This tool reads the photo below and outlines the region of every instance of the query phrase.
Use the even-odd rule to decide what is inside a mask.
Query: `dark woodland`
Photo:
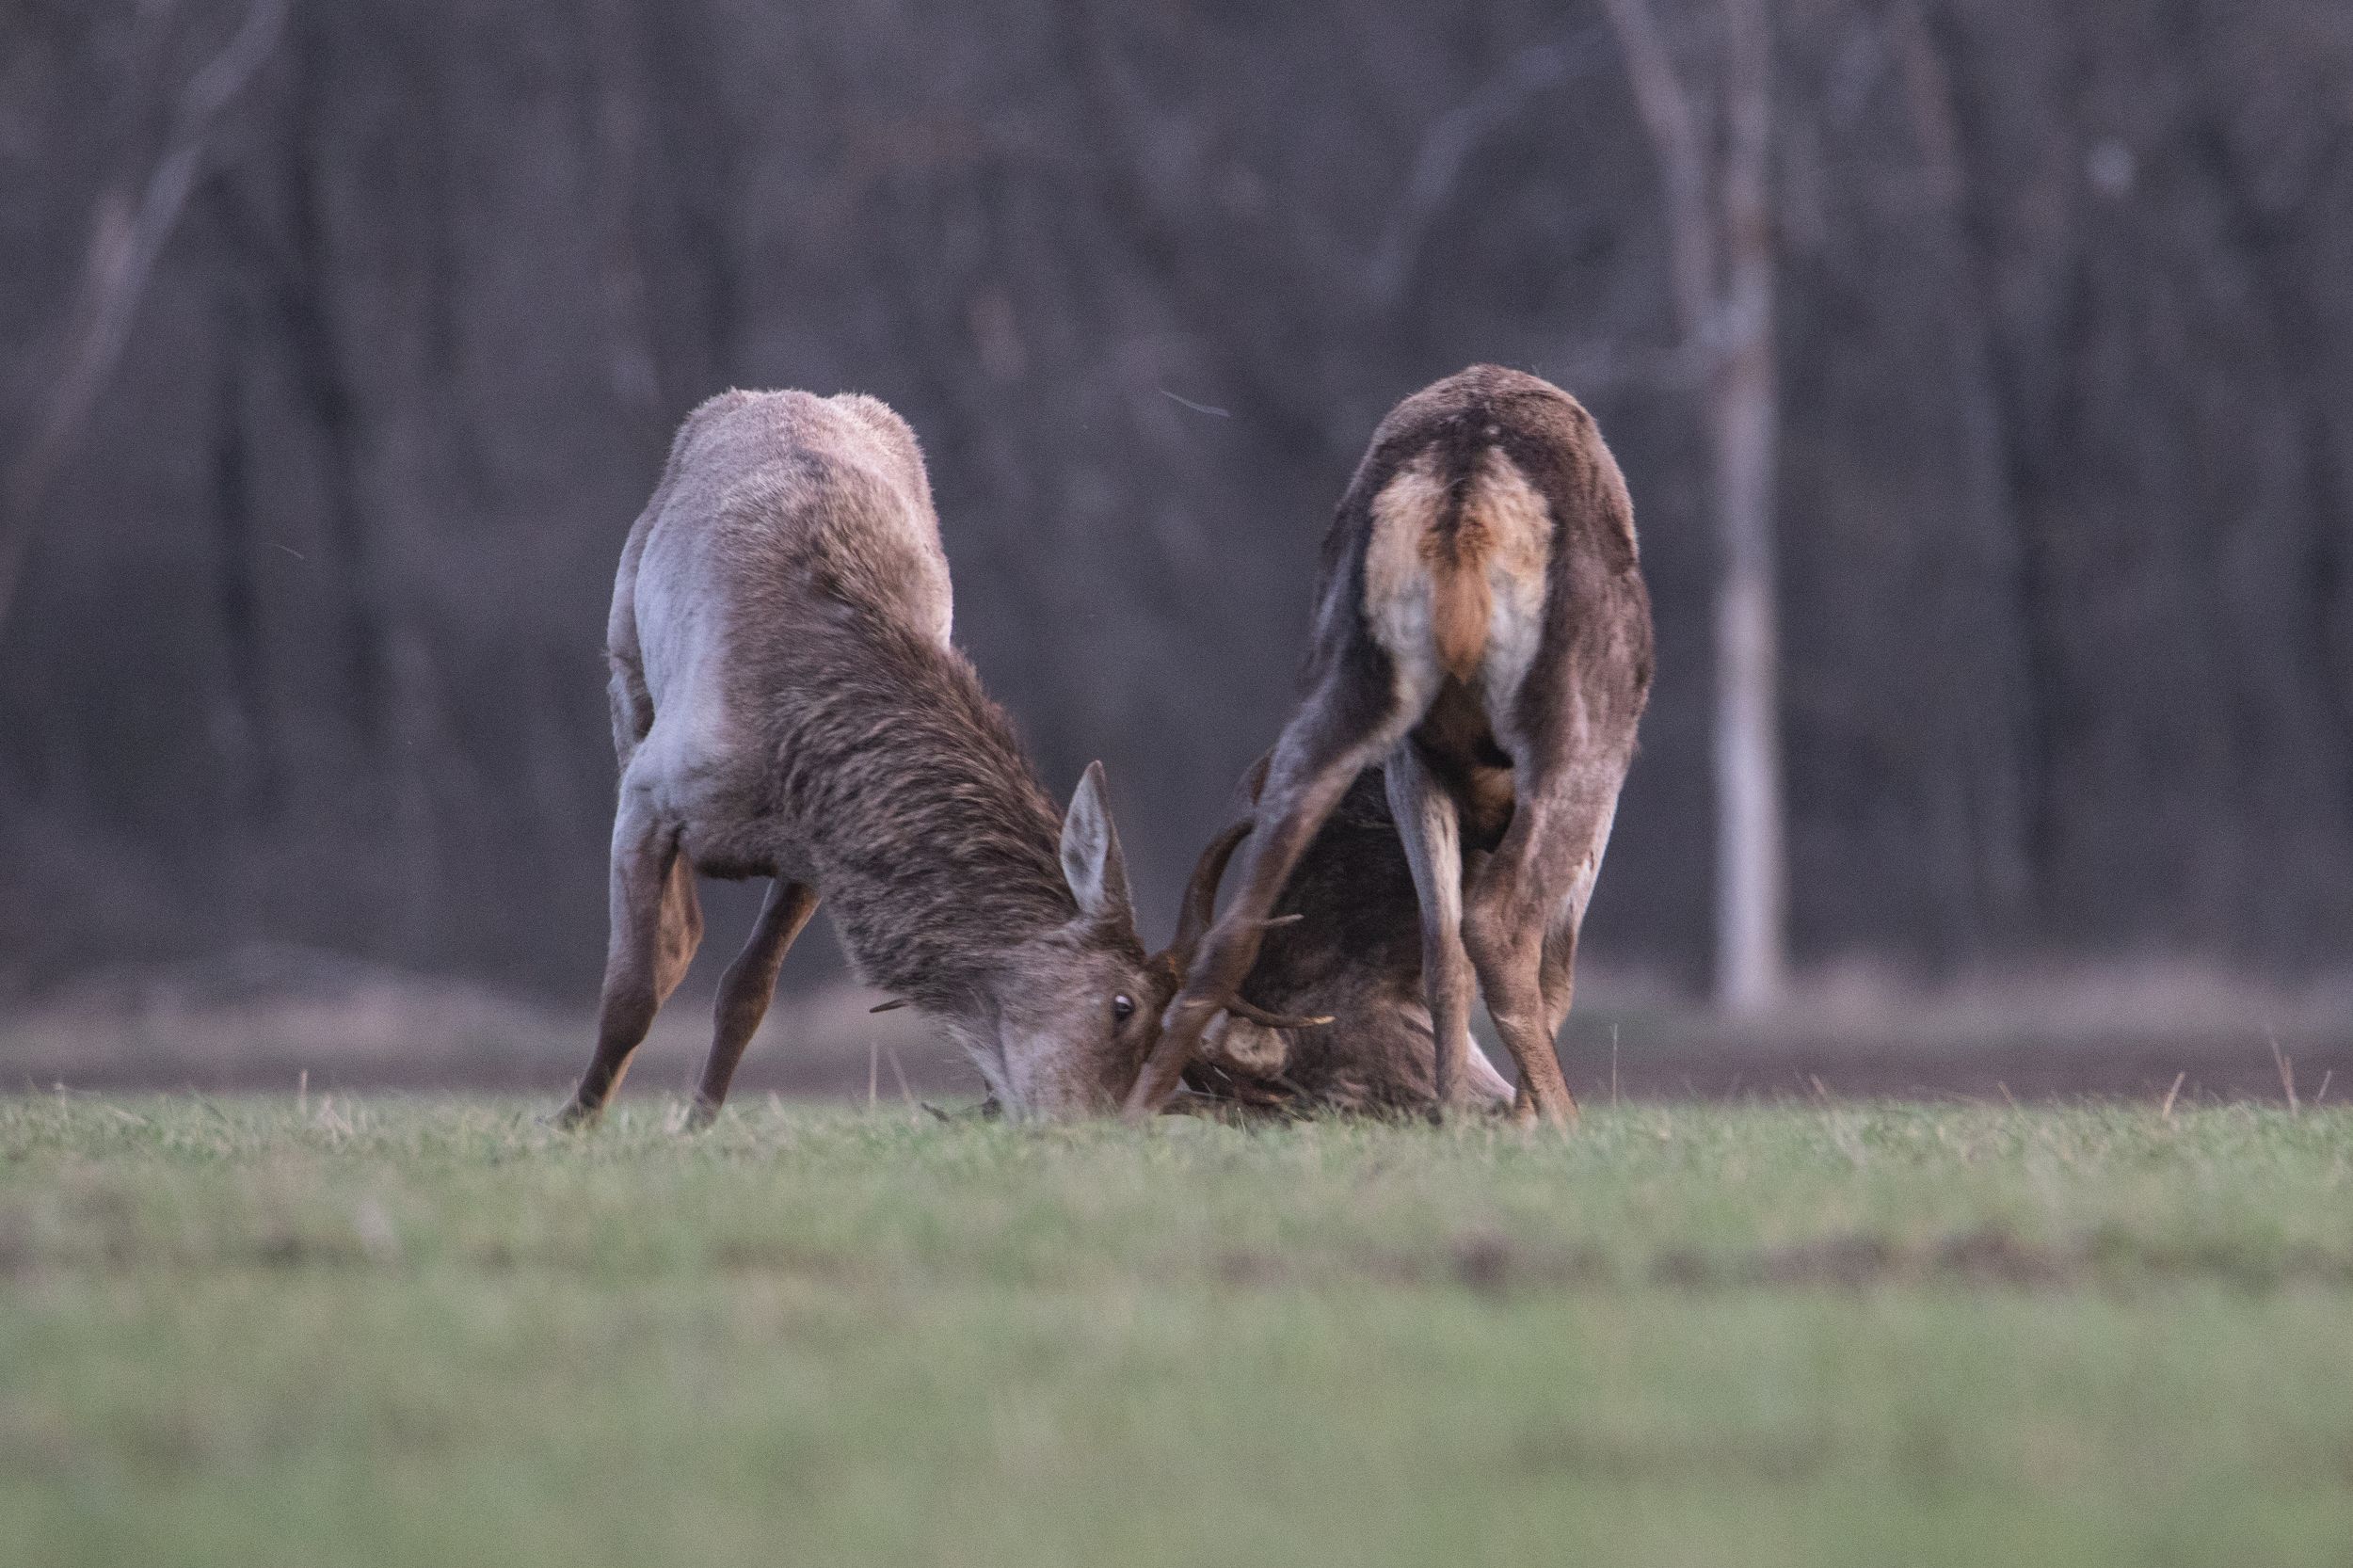
[[[1702,987],[1712,944],[1710,591],[1719,565],[1695,376],[1675,320],[1659,163],[1599,4],[844,4],[0,0],[0,971],[35,981],[113,961],[197,957],[264,940],[588,999],[601,960],[614,771],[600,643],[616,555],[685,411],[729,386],[873,392],[921,436],[956,584],[957,637],[1018,723],[1057,800],[1101,757],[1152,943],[1166,936],[1185,874],[1291,706],[1319,537],[1377,420],[1401,395],[1475,360],[1534,370],[1588,404],[1628,476],[1657,624],[1657,681],[1585,938],[1594,959]],[[2173,955],[2275,979],[2338,969],[2353,935],[2353,8],[2337,0],[1785,0],[1771,8],[1781,698],[1791,950],[1800,968],[1861,957],[1930,976]],[[1719,70],[1707,8],[1657,1],[1687,82]],[[93,282],[144,268],[116,321]]]

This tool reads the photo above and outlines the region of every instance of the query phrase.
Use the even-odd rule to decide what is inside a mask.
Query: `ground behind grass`
[[[747,1102],[703,1136],[682,1135],[674,1108],[636,1103],[585,1137],[551,1134],[520,1101],[48,1097],[0,1098],[0,1559],[44,1563],[1208,1562],[2334,1563],[2353,1555],[2353,1112],[2231,1106],[2034,1108],[1825,1104],[1592,1108],[1575,1138],[1350,1122],[1254,1130],[1174,1119],[1144,1134]]]

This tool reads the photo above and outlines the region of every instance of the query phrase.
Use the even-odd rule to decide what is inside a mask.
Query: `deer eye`
[[[1125,993],[1114,995],[1112,1004],[1114,1019],[1123,1022],[1131,1016],[1135,1010],[1135,1004],[1132,999]]]

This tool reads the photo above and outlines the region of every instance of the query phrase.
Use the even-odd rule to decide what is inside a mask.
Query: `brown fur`
[[[1478,365],[1405,399],[1382,422],[1325,536],[1305,698],[1275,745],[1229,908],[1203,940],[1128,1104],[1131,1117],[1151,1112],[1172,1089],[1212,1021],[1252,978],[1271,936],[1266,923],[1331,814],[1375,765],[1413,877],[1421,927],[1421,979],[1434,1036],[1433,1093],[1449,1100],[1469,1052],[1467,1016],[1474,982],[1519,1070],[1518,1115],[1562,1123],[1576,1110],[1551,1045],[1571,1003],[1576,944],[1651,682],[1652,629],[1625,485],[1590,416],[1572,397],[1530,375]]]
[[[1276,920],[1298,919],[1271,927],[1240,995],[1270,1013],[1330,1016],[1328,1026],[1273,1029],[1228,1012],[1212,1024],[1186,1080],[1209,1096],[1291,1109],[1397,1112],[1426,1109],[1435,1104],[1433,1039],[1423,986],[1420,922],[1412,872],[1385,797],[1383,773],[1376,767],[1360,776],[1305,852],[1276,907]],[[1460,1104],[1493,1107],[1509,1101],[1513,1090],[1474,1044],[1451,1092]],[[1263,774],[1263,760],[1246,784],[1251,807]]]

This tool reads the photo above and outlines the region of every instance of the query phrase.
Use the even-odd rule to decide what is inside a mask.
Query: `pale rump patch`
[[[1364,610],[1370,631],[1394,662],[1400,704],[1412,712],[1424,707],[1437,690],[1438,671],[1432,632],[1433,592],[1423,543],[1438,519],[1445,492],[1432,455],[1426,454],[1397,473],[1371,502],[1372,528],[1366,553]]]
[[[1502,451],[1488,447],[1478,458],[1452,529],[1445,528],[1447,490],[1431,451],[1401,469],[1371,501],[1372,529],[1366,554],[1364,609],[1371,631],[1397,665],[1401,701],[1417,708],[1430,699],[1443,673],[1482,689],[1491,708],[1509,701],[1532,661],[1541,634],[1553,522],[1544,498]]]
[[[1484,579],[1488,599],[1482,685],[1491,713],[1507,712],[1536,655],[1542,635],[1553,529],[1548,505],[1519,468],[1498,450],[1490,447],[1481,457],[1470,512],[1478,518],[1485,544]]]

